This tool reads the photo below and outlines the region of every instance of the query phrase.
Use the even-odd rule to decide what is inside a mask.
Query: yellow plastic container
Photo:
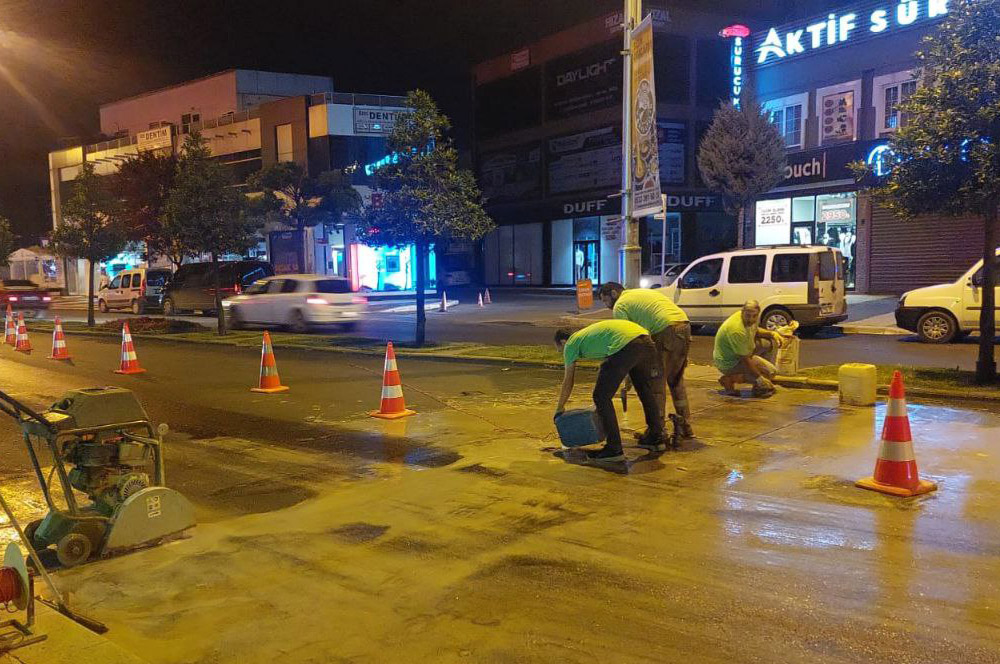
[[[838,374],[840,402],[844,404],[859,406],[874,406],[877,398],[877,379],[876,368],[873,364],[849,363],[840,366]]]

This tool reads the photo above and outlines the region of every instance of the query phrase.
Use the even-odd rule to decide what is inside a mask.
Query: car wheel
[[[790,312],[784,309],[778,308],[772,308],[767,311],[761,319],[760,326],[765,329],[773,331],[777,329],[791,324],[795,320]]]
[[[289,330],[295,333],[304,333],[308,332],[308,325],[304,316],[301,310],[295,310],[290,314],[288,326]]]
[[[937,310],[924,313],[919,319],[917,325],[918,338],[927,343],[942,344],[950,342],[956,335],[958,328],[956,321],[950,314]]]
[[[136,315],[139,315],[143,313],[144,309],[142,302],[136,299],[131,301],[131,312]]]
[[[242,330],[245,326],[245,321],[240,309],[237,307],[232,307],[229,311],[229,328],[235,330]]]
[[[168,298],[163,301],[163,312],[165,316],[169,316],[176,315],[177,312],[175,308],[175,305],[172,299]]]
[[[98,302],[98,307],[99,311],[103,313],[107,313],[109,310],[108,306],[105,300],[101,299]]]

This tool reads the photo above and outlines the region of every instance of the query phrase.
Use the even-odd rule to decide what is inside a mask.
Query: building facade
[[[570,285],[583,278],[596,283],[621,280],[620,251],[622,244],[621,199],[622,13],[613,12],[480,64],[474,68],[475,120],[474,165],[489,211],[499,227],[483,241],[482,278],[487,285]],[[653,7],[654,63],[661,186],[666,198],[666,218],[641,220],[642,265],[645,270],[657,268],[661,262],[687,261],[710,252],[730,248],[735,242],[735,221],[723,211],[721,199],[704,188],[696,164],[696,147],[721,99],[729,97],[729,46],[718,34],[726,16]]]
[[[892,293],[957,279],[981,254],[982,221],[971,218],[946,218],[931,216],[902,221],[873,203],[858,186],[848,164],[862,160],[879,170],[892,166],[885,142],[907,119],[898,106],[918,87],[916,54],[922,38],[933,31],[948,13],[948,0],[862,0],[821,15],[776,26],[763,26],[753,33],[744,64],[748,66],[753,89],[786,141],[788,165],[784,182],[758,201],[747,233],[751,246],[782,243],[825,244],[839,248],[847,260],[847,284],[859,292]]]
[[[372,203],[371,165],[386,157],[388,136],[399,114],[407,112],[404,97],[334,92],[330,78],[232,69],[212,76],[101,106],[101,129],[115,139],[57,150],[48,154],[54,228],[62,222],[61,206],[84,162],[92,163],[98,175],[115,173],[121,162],[145,150],[178,153],[188,132],[200,131],[214,156],[232,171],[236,182],[245,182],[250,175],[277,162],[294,161],[314,175],[337,168],[351,174],[352,182],[366,204]],[[310,228],[302,234],[278,227],[266,228],[260,243],[249,255],[272,263],[278,273],[297,271],[298,252],[304,251],[308,271],[350,278],[355,290],[410,290],[414,285],[416,269],[413,247],[368,247],[358,242],[349,218]],[[141,247],[131,247],[100,267],[110,277],[122,269],[147,263]],[[86,261],[69,261],[66,267],[68,292],[86,293]],[[430,253],[431,288],[436,285],[437,255]]]

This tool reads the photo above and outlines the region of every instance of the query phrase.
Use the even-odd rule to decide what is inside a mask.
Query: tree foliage
[[[784,139],[770,120],[770,116],[755,100],[746,99],[738,109],[731,103],[725,103],[716,110],[714,117],[699,146],[697,159],[702,178],[708,188],[721,196],[728,213],[737,215],[737,230],[738,246],[742,247],[744,242],[743,233],[745,211],[758,197],[778,185],[784,177],[786,164]]]
[[[458,154],[447,134],[450,129],[450,121],[439,109],[429,94],[420,89],[407,94],[407,105],[414,112],[400,115],[389,139],[389,148],[400,157],[379,169],[376,175],[379,189],[383,190],[381,206],[368,206],[363,213],[358,231],[367,244],[398,246],[414,244],[417,250],[417,317],[416,344],[423,344],[425,337],[425,317],[424,306],[428,248],[436,241],[450,239],[477,240],[494,228],[494,224],[483,208],[481,194],[472,173],[458,167]]]
[[[172,227],[162,222],[167,199],[172,188],[177,166],[176,156],[169,154],[163,154],[153,151],[144,151],[126,159],[121,165],[119,171],[113,176],[112,185],[120,204],[120,215],[130,241],[146,243],[147,254],[151,260],[155,256],[167,257],[176,266],[180,265],[185,257],[190,254],[180,237],[172,233]]]
[[[50,235],[56,254],[66,257],[87,259],[89,263],[88,288],[88,326],[94,326],[94,269],[97,264],[116,255],[128,241],[118,215],[120,208],[108,181],[95,173],[93,164],[85,162],[73,183],[70,196],[64,201],[62,209],[63,221]]]
[[[338,223],[344,214],[357,214],[361,207],[361,197],[351,185],[349,177],[340,171],[326,171],[315,177],[310,176],[305,168],[295,162],[279,162],[260,172],[250,182],[250,189],[263,192],[263,196],[252,203],[259,214],[269,221],[280,223],[297,231],[303,231],[320,223]],[[305,256],[301,246],[298,253],[299,271],[306,272]]]
[[[0,266],[5,267],[9,265],[9,257],[16,249],[16,243],[17,237],[13,231],[9,220],[0,214]]]
[[[995,29],[1000,23],[1000,3],[996,0],[953,0],[947,17],[935,33],[925,38],[919,56],[918,89],[898,107],[905,122],[888,140],[890,173],[877,182],[864,164],[855,165],[856,175],[868,178],[874,200],[905,219],[920,214],[977,215],[986,221],[983,242],[984,263],[980,328],[981,333],[977,378],[978,382],[992,382],[997,375],[993,349],[996,270],[995,250],[1000,232],[997,221],[1000,198],[1000,46]]]
[[[256,242],[260,218],[249,213],[245,194],[233,184],[229,171],[212,157],[206,142],[199,133],[193,132],[186,137],[182,153],[178,158],[174,182],[164,206],[163,223],[190,253],[210,253],[213,265],[215,300],[219,335],[226,333],[219,278],[219,261],[227,253],[243,253]]]

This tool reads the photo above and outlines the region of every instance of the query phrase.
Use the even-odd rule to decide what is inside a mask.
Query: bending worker
[[[648,330],[658,352],[666,383],[670,390],[675,410],[680,419],[677,425],[679,434],[686,439],[694,437],[691,421],[691,415],[684,382],[684,376],[691,344],[691,327],[687,316],[669,297],[658,291],[650,289],[625,289],[620,283],[608,282],[598,288],[598,295],[607,307],[613,310],[614,319],[630,320]],[[660,394],[661,412],[666,413],[666,391]]]
[[[637,324],[623,320],[605,320],[590,325],[572,334],[568,330],[560,329],[555,333],[555,345],[564,355],[565,373],[555,415],[559,416],[563,411],[574,386],[576,363],[581,358],[602,360],[593,394],[596,411],[607,438],[606,443],[600,451],[588,452],[588,458],[597,461],[624,461],[621,437],[613,404],[613,398],[626,376],[630,377],[644,409],[647,431],[638,445],[654,451],[664,451],[666,447],[663,425],[663,416],[655,393],[663,388],[663,375],[657,362],[656,349],[646,330]]]
[[[715,366],[722,374],[719,380],[727,395],[740,396],[736,386],[741,383],[753,383],[753,395],[768,397],[774,394],[775,388],[771,381],[777,372],[776,367],[757,352],[757,342],[773,343],[775,348],[782,344],[781,336],[776,332],[759,328],[760,304],[755,300],[748,300],[741,309],[730,316],[720,327],[715,337],[713,358]]]

